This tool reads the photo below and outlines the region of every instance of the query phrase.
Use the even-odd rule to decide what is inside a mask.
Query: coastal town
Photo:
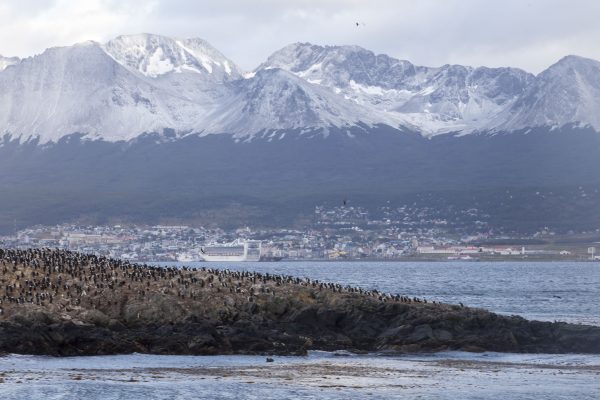
[[[442,218],[436,210],[416,206],[382,207],[373,212],[359,206],[315,206],[312,224],[304,228],[260,228],[242,227],[228,230],[214,227],[176,225],[161,225],[145,226],[124,224],[97,226],[66,224],[54,226],[37,226],[16,230],[11,234],[0,237],[0,246],[6,248],[53,248],[100,255],[126,260],[146,262],[177,262],[202,261],[205,246],[228,246],[249,242],[260,243],[260,261],[291,260],[460,260],[464,261],[491,260],[600,260],[595,248],[600,249],[600,231],[561,236],[547,229],[528,236],[514,235],[494,231],[487,222],[488,216],[475,209],[457,210],[453,218]]]

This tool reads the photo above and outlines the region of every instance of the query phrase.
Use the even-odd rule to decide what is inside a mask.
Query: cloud
[[[27,0],[11,1],[4,1],[0,9],[0,43],[2,43],[0,54],[26,56],[38,53],[49,47],[67,45],[88,40],[97,40],[102,41],[120,31],[126,29],[141,29],[145,27],[145,20],[150,14],[156,2],[146,2],[141,8],[127,2],[121,2],[102,0],[88,0],[75,2],[68,0]]]
[[[600,59],[600,25],[596,22],[600,11],[600,2],[593,0],[508,0],[500,1],[462,0],[271,0],[160,0],[146,1],[124,0],[83,0],[76,2],[64,0],[3,0],[0,6],[0,54],[25,56],[43,51],[46,47],[70,44],[88,39],[104,41],[120,34],[149,32],[181,37],[203,37],[245,69],[253,69],[274,51],[292,42],[307,41],[319,44],[356,44],[379,53],[384,53],[422,65],[435,66],[450,63],[473,65],[503,66],[512,65],[537,73],[568,53]]]

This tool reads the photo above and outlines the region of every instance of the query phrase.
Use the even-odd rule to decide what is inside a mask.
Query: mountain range
[[[292,44],[276,52],[252,72],[246,73],[208,43],[200,39],[174,39],[156,35],[142,34],[131,36],[120,36],[106,43],[86,42],[67,47],[51,48],[36,56],[20,60],[16,58],[0,58],[0,133],[24,140],[55,141],[68,134],[79,133],[89,138],[111,141],[130,140],[144,133],[161,133],[166,129],[175,131],[177,135],[230,133],[244,139],[268,135],[291,129],[326,133],[329,128],[369,127],[384,125],[402,131],[411,130],[426,136],[447,133],[461,133],[509,131],[529,127],[577,124],[600,128],[600,62],[575,56],[567,56],[536,76],[516,68],[494,68],[447,65],[435,68],[419,66],[355,46],[319,46],[306,43]]]
[[[0,57],[0,188],[5,193],[0,199],[0,231],[9,229],[17,219],[23,224],[59,222],[63,220],[205,220],[218,213],[236,210],[234,223],[302,220],[317,203],[352,196],[368,203],[415,201],[464,207],[477,205],[497,216],[499,225],[534,230],[552,223],[564,229],[589,229],[600,225],[595,198],[600,181],[600,62],[576,56],[566,56],[536,76],[517,68],[494,68],[453,65],[426,67],[354,46],[322,46],[299,42],[282,48],[251,72],[246,72],[204,40],[142,34],[118,37],[106,43],[86,42],[66,47],[56,47],[24,59]],[[522,204],[514,203],[515,193],[522,193]]]

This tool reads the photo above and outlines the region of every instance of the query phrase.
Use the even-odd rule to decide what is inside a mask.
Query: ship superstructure
[[[237,240],[230,243],[226,243],[222,244],[218,243],[214,243],[201,247],[200,256],[204,261],[211,262],[234,262],[255,261],[259,261],[261,254],[261,242],[256,240]]]

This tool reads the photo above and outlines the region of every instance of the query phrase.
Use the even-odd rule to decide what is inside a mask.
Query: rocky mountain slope
[[[569,123],[578,123],[584,125],[590,125],[596,129],[600,128],[600,62],[593,60],[575,56],[567,56],[538,75],[532,83],[503,116],[504,121],[498,120],[497,130],[511,130],[535,126],[562,125]]]

